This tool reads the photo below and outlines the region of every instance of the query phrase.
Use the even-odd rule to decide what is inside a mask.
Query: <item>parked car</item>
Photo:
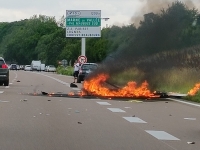
[[[4,58],[0,57],[0,85],[3,85],[4,83],[4,86],[8,86],[9,84],[9,71],[8,66],[5,61]]]
[[[45,68],[47,72],[56,72],[56,69],[54,65],[49,65]]]
[[[77,83],[81,83],[82,80],[83,82],[85,78],[88,74],[97,69],[98,65],[95,63],[86,63],[82,64],[80,69],[79,72],[77,80]]]
[[[31,71],[31,65],[25,65],[24,70],[25,71]]]
[[[11,64],[10,69],[11,70],[18,70],[17,65],[15,64]]]

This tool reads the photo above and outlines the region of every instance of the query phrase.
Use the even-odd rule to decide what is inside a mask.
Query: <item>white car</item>
[[[49,72],[56,72],[56,69],[54,65],[49,65],[46,67],[46,71]]]
[[[31,71],[31,65],[25,65],[24,71]]]

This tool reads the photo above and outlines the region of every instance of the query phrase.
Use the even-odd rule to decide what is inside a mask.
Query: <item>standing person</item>
[[[76,60],[74,64],[74,75],[73,73],[74,77],[74,82],[73,83],[77,82],[77,80],[79,72],[80,65],[77,60]]]

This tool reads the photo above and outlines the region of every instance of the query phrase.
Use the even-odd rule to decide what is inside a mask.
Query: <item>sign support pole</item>
[[[85,38],[81,38],[81,55],[84,56],[85,56],[86,43],[86,39]]]

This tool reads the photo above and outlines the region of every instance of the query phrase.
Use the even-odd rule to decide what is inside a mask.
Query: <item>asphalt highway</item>
[[[200,150],[200,105],[196,104],[190,105],[190,103],[182,103],[182,100],[162,99],[143,100],[137,99],[102,99],[94,97],[83,98],[75,97],[56,97],[41,95],[41,92],[66,94],[70,92],[77,92],[81,90],[82,84],[78,82],[78,88],[71,88],[69,83],[73,82],[73,77],[60,75],[54,73],[22,71],[10,71],[10,82],[9,86],[0,86],[0,150]]]

